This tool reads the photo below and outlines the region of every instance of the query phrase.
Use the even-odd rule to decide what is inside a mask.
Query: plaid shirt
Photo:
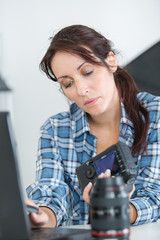
[[[92,157],[96,155],[96,145],[97,139],[90,131],[90,130],[86,115],[76,104],[72,104],[70,110],[71,111],[61,113],[49,118],[41,128],[41,134],[38,149],[38,156],[36,168],[36,181],[27,188],[28,197],[40,206],[46,206],[52,209],[56,214],[58,226],[60,225],[81,224],[87,224],[89,216],[89,207],[87,203],[83,201],[82,193],[80,187],[75,171],[77,167],[84,163]],[[147,93],[139,93],[137,96],[142,105],[145,106],[149,113],[149,118],[150,120],[147,141],[147,154],[137,156],[133,156],[137,167],[137,177],[135,183],[135,191],[130,201],[137,209],[138,216],[134,225],[137,225],[149,222],[156,221],[160,215],[160,98]],[[123,142],[131,148],[134,138],[134,132],[133,123],[129,120],[123,104],[121,102],[122,112],[121,117],[119,141]]]

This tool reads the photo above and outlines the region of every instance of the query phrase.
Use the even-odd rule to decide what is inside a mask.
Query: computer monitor
[[[23,191],[22,190],[19,170],[18,166],[18,162],[16,150],[16,144],[12,129],[10,114],[9,112],[0,112],[0,239],[6,239],[8,240],[13,239],[22,240],[30,238],[30,225],[28,216],[26,213],[26,207],[24,201]]]

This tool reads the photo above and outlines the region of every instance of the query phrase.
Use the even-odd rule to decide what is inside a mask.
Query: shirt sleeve
[[[69,187],[65,182],[64,175],[64,171],[61,157],[57,146],[54,137],[54,133],[53,128],[48,129],[43,129],[39,140],[38,151],[38,156],[36,166],[36,181],[27,188],[27,193],[28,197],[34,201],[37,205],[41,206],[45,206],[49,208],[56,214],[57,220],[57,225],[60,225],[68,219],[68,211],[70,204],[70,200]]]
[[[160,119],[159,119],[154,123],[152,125],[152,129],[148,134],[147,146],[147,150],[144,154],[139,161],[139,168],[138,175],[135,182],[135,191],[130,200],[130,202],[134,205],[137,210],[138,216],[134,224],[132,225],[138,225],[146,223],[151,222],[157,221],[160,216]]]

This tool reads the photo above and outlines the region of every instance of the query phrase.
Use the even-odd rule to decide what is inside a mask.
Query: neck
[[[93,124],[98,127],[99,126],[106,126],[110,127],[114,126],[118,124],[118,125],[120,124],[121,114],[121,106],[119,98],[118,98],[114,104],[112,105],[110,109],[109,109],[105,112],[97,116],[94,116],[88,115],[88,120],[90,124]]]

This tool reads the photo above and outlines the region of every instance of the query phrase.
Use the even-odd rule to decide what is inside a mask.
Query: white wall
[[[98,0],[36,0],[0,0],[0,32],[3,42],[2,74],[13,90],[12,97],[13,115],[13,121],[18,147],[19,162],[24,190],[34,180],[35,174],[35,165],[39,132],[39,128],[49,116],[61,111],[67,110],[68,106],[64,97],[58,92],[58,88],[39,71],[39,63],[49,44],[48,38],[56,31],[63,27],[73,24],[83,24],[94,28],[99,31],[114,42],[116,49],[120,50],[121,56],[119,61],[122,65],[133,59],[142,52],[160,39],[160,0]]]

